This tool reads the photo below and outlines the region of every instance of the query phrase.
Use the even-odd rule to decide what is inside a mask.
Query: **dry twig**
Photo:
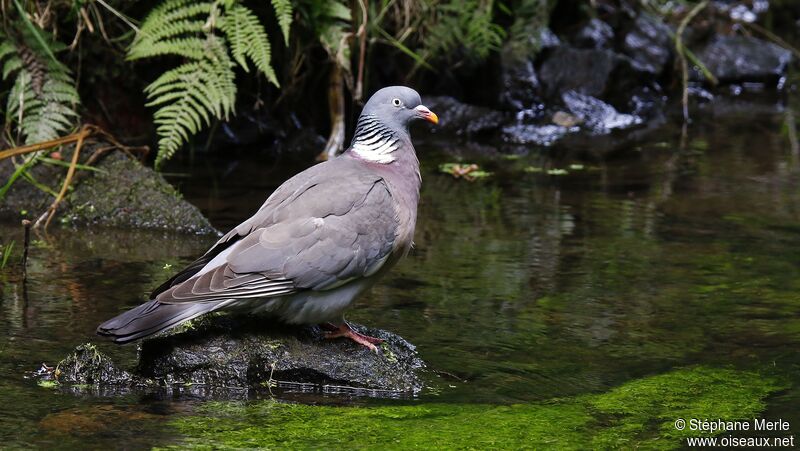
[[[113,149],[119,149],[135,160],[137,158],[131,153],[136,152],[141,156],[146,156],[149,151],[148,146],[132,147],[124,146],[105,130],[93,125],[85,125],[77,132],[67,136],[53,140],[30,145],[17,147],[0,151],[0,160],[15,156],[39,151],[67,144],[76,143],[72,159],[60,191],[54,201],[42,215],[38,218],[33,227],[37,229],[44,223],[45,230],[54,216],[58,206],[63,199],[73,179],[78,162],[80,151],[85,140],[93,135],[101,135],[111,145],[95,150],[86,162],[87,166],[94,164],[101,156]]]
[[[77,140],[70,165],[60,191],[54,201],[43,215],[39,217],[33,227],[38,229],[43,220],[44,222],[44,229],[46,230],[55,214],[57,208],[66,193],[74,174],[81,148],[86,137],[92,133],[93,127],[91,126],[85,126],[77,133]]]

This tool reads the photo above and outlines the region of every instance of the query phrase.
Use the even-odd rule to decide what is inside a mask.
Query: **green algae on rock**
[[[275,384],[292,388],[319,389],[324,392],[361,392],[376,396],[393,396],[418,393],[425,386],[420,376],[426,364],[419,358],[415,346],[399,336],[387,331],[351,324],[358,331],[384,340],[377,354],[347,339],[326,340],[317,326],[288,326],[265,318],[228,315],[212,315],[196,320],[172,333],[145,340],[141,346],[136,374],[172,385],[198,384],[211,387],[250,387]]]
[[[80,226],[95,225],[167,230],[194,233],[217,233],[197,207],[182,199],[181,194],[159,174],[118,150],[102,158],[96,164],[98,171],[78,171],[78,176],[73,179],[71,189],[57,211],[56,222]],[[54,199],[51,195],[23,180],[17,180],[8,190],[0,203],[0,218],[16,219],[21,216],[36,215],[45,210]],[[40,183],[46,181],[51,189],[58,190],[65,171],[63,167],[37,163],[28,171],[31,177]],[[8,179],[14,170],[10,160],[0,162],[0,179]],[[81,161],[101,146],[105,143],[91,143],[83,148]],[[66,161],[72,153],[72,149],[62,152]],[[29,214],[21,215],[22,210]]]
[[[685,368],[629,382],[607,392],[536,403],[501,406],[481,404],[431,404],[367,407],[340,407],[287,404],[274,401],[242,402],[209,402],[200,407],[196,415],[178,419],[172,423],[185,437],[176,447],[201,449],[252,448],[328,448],[340,445],[350,448],[429,449],[517,449],[521,448],[598,449],[616,448],[671,449],[681,447],[681,438],[700,434],[690,431],[678,431],[672,426],[677,418],[723,418],[727,420],[754,418],[765,410],[765,398],[783,387],[776,379],[753,372],[699,366]]]
[[[424,386],[421,376],[425,366],[412,344],[390,332],[351,324],[356,330],[385,340],[377,354],[349,340],[326,340],[318,327],[287,326],[261,318],[248,318],[213,314],[181,325],[178,329],[141,342],[137,366],[129,371],[121,368],[90,344],[81,345],[58,364],[54,374],[57,381],[67,390],[79,385],[89,385],[92,390],[112,394],[124,394],[135,388],[146,388],[186,394],[196,397],[214,397],[226,399],[246,397],[249,389],[280,387],[295,390],[331,393],[353,393],[379,397],[395,397],[418,394]]]

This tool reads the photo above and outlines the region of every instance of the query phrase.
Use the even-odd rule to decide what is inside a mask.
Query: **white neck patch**
[[[380,140],[374,143],[362,143],[357,140],[353,143],[351,151],[363,159],[383,164],[388,164],[396,161],[396,158],[391,154],[398,149],[397,141],[398,142],[397,138],[392,138],[386,141]]]
[[[366,160],[383,164],[388,164],[397,160],[392,154],[399,148],[399,139],[395,133],[378,120],[374,115],[366,115],[359,118],[359,125],[357,128],[357,133],[353,140],[352,144],[351,151],[361,158]]]

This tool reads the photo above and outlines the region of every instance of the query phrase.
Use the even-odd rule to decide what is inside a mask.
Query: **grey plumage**
[[[420,184],[418,161],[408,133],[408,123],[417,117],[436,122],[436,116],[420,104],[419,94],[407,87],[390,87],[378,91],[367,103],[357,124],[355,137],[349,149],[342,155],[301,172],[281,185],[254,215],[226,234],[205,254],[152,293],[151,300],[100,325],[97,332],[123,344],[167,329],[205,313],[218,310],[264,311],[292,324],[323,323],[343,324],[343,311],[411,248]]]

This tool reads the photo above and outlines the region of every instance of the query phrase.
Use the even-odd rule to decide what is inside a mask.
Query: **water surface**
[[[761,379],[777,386],[753,412],[767,418],[786,418],[795,432],[800,424],[800,354],[800,159],[792,141],[793,117],[788,107],[745,107],[703,111],[684,137],[676,124],[667,124],[635,139],[625,136],[605,140],[617,144],[604,150],[586,144],[554,149],[527,149],[518,156],[482,158],[452,140],[431,139],[419,147],[424,179],[415,250],[348,315],[350,320],[394,331],[417,345],[421,355],[437,373],[430,389],[414,400],[376,400],[352,397],[275,393],[275,397],[315,405],[468,409],[472,406],[546,406],[557,400],[593,400],[646,378],[694,368],[720,372],[723,381],[755,387]],[[186,443],[198,429],[184,426],[208,417],[210,408],[224,410],[233,427],[256,416],[274,427],[290,427],[292,416],[265,413],[262,402],[231,404],[155,395],[102,396],[88,389],[72,392],[39,385],[27,376],[44,362],[53,366],[77,344],[92,340],[118,361],[134,362],[135,348],[110,345],[93,336],[96,324],[144,300],[147,292],[208,247],[216,238],[152,232],[56,229],[33,244],[27,285],[22,286],[18,269],[7,268],[0,275],[0,441],[8,447],[123,447],[131,449]],[[200,206],[221,230],[247,217],[279,183],[303,166],[241,152],[227,155],[226,162],[197,158],[195,164],[170,168],[194,176],[173,178],[189,200]],[[436,172],[439,164],[458,160],[481,163],[495,175],[472,183]],[[1,239],[21,241],[19,228],[11,222],[0,228]],[[594,435],[613,430],[601,422],[587,426]],[[658,436],[658,428],[641,427],[644,435]],[[658,442],[666,447],[679,446],[679,440]],[[535,408],[530,419],[550,414]],[[202,444],[223,446],[207,436]],[[716,418],[713,402],[705,414]]]

